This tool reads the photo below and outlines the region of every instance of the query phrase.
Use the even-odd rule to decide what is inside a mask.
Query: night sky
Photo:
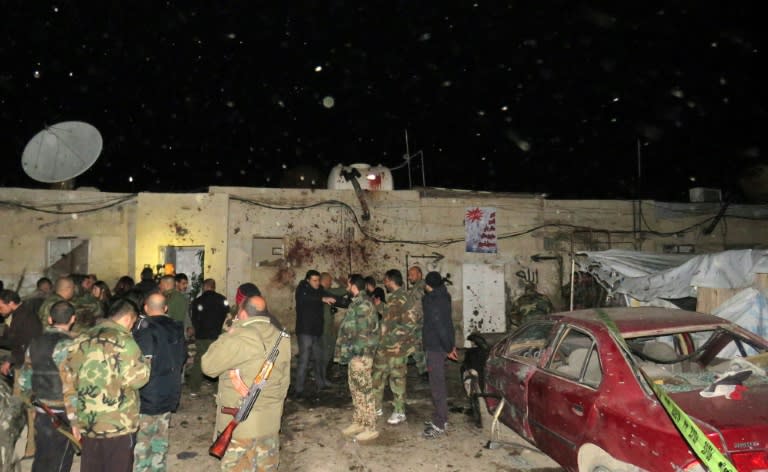
[[[690,186],[718,187],[735,200],[741,199],[738,180],[749,167],[763,162],[766,134],[766,64],[760,3],[681,1],[647,4],[643,2],[522,2],[458,1],[436,2],[197,2],[191,1],[59,2],[6,1],[0,12],[0,149],[2,186],[47,187],[27,177],[19,164],[25,144],[38,131],[59,121],[82,120],[97,126],[104,138],[104,150],[94,166],[77,179],[77,186],[94,186],[105,191],[204,191],[209,185],[266,187],[295,186],[295,175],[315,176],[316,185],[325,187],[329,170],[338,163],[366,162],[394,167],[404,162],[406,128],[411,152],[423,151],[427,186],[510,192],[535,192],[563,198],[630,198],[636,195],[663,200],[686,200]],[[396,189],[408,188],[407,168],[394,171]],[[412,160],[413,185],[421,185],[420,160]],[[642,177],[638,186],[638,140],[640,147]]]

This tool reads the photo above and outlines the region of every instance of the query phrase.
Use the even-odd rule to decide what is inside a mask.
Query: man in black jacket
[[[11,369],[15,369],[15,378],[18,382],[18,371],[23,366],[25,353],[30,341],[42,334],[43,327],[37,313],[42,303],[41,299],[22,301],[17,292],[8,289],[0,291],[0,314],[4,318],[12,315],[11,324],[4,332],[0,340],[0,346],[11,350],[11,358],[0,365],[0,374],[7,376],[11,373]],[[14,387],[14,393],[18,394],[18,383]]]
[[[151,364],[151,372],[149,382],[140,389],[140,421],[134,451],[134,471],[153,471],[164,470],[169,443],[169,430],[170,414],[178,408],[181,391],[181,370],[187,356],[182,324],[166,315],[167,307],[165,297],[159,293],[152,293],[145,301],[144,310],[147,316],[140,319],[135,329],[134,337],[144,356]]]
[[[201,359],[213,342],[218,338],[222,331],[222,326],[229,312],[229,304],[225,296],[216,292],[216,284],[214,279],[209,278],[203,281],[203,293],[190,303],[190,318],[195,334],[195,355],[193,364],[187,369],[189,389],[192,396],[199,393],[203,377],[201,366]]]
[[[15,396],[20,394],[19,388],[20,370],[23,366],[26,349],[31,341],[42,334],[43,326],[37,314],[43,303],[43,299],[35,299],[22,301],[17,292],[5,289],[0,292],[0,315],[4,318],[12,316],[10,326],[5,330],[0,338],[0,348],[5,348],[11,351],[11,359],[0,362],[0,375],[8,377],[13,373],[14,377],[13,392]],[[35,455],[34,428],[34,409],[27,416],[27,436],[25,456]]]
[[[447,421],[447,391],[445,377],[445,357],[455,361],[457,357],[451,309],[451,298],[439,273],[434,271],[427,274],[425,281],[425,288],[426,294],[422,300],[424,313],[422,338],[424,350],[426,354],[430,388],[435,409],[432,420],[427,426],[423,434],[425,438],[430,439],[438,438],[444,434]]]
[[[19,383],[21,392],[27,397],[34,396],[36,400],[47,406],[54,415],[58,416],[59,423],[66,415],[61,380],[58,367],[65,360],[67,346],[73,341],[70,332],[76,318],[75,307],[67,301],[59,301],[51,307],[47,327],[42,335],[32,340],[26,352],[24,366],[21,371]],[[57,418],[52,418],[41,407],[36,407],[35,430],[35,452],[32,472],[68,472],[71,468],[75,450],[71,441],[55,427],[53,422]]]
[[[323,303],[331,304],[335,303],[336,299],[326,295],[325,291],[320,287],[320,273],[315,270],[309,270],[306,274],[305,279],[300,282],[295,292],[295,301],[297,314],[295,331],[299,342],[299,359],[296,376],[296,382],[294,386],[294,394],[298,397],[303,395],[306,373],[311,355],[314,360],[314,375],[318,390],[325,388],[330,385],[325,376],[325,368],[323,364],[323,348],[321,342],[321,337],[323,333],[324,319]]]

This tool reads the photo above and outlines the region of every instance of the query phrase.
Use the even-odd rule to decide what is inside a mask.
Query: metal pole
[[[425,189],[426,187],[425,173],[424,160],[424,155],[422,151],[418,151],[421,155],[421,160],[422,180],[422,185]]]
[[[412,189],[411,168],[410,161],[411,158],[409,148],[408,133],[406,128],[405,130],[405,135],[406,155],[406,159],[408,170],[409,185],[409,189]]]
[[[575,275],[575,254],[571,253],[572,262],[571,267],[571,279],[570,302],[570,311],[574,311],[574,289],[575,285],[574,281]]]

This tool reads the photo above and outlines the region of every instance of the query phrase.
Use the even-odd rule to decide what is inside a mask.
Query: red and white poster
[[[473,207],[467,209],[465,213],[466,252],[493,253],[497,253],[496,213],[495,207]]]

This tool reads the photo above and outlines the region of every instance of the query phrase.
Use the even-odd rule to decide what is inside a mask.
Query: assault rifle
[[[78,441],[72,433],[72,427],[68,420],[52,410],[50,407],[37,399],[33,397],[30,402],[33,406],[42,410],[50,419],[54,428],[61,434],[68,438],[74,447],[76,454],[80,454],[82,445],[80,441]]]
[[[280,333],[271,351],[265,360],[247,393],[242,399],[239,409],[222,407],[222,412],[228,414],[232,414],[234,417],[209,449],[209,454],[217,458],[221,459],[224,455],[232,439],[234,429],[242,422],[246,420],[266,383],[270,376],[279,353],[278,347],[283,338],[290,337],[284,328]]]

